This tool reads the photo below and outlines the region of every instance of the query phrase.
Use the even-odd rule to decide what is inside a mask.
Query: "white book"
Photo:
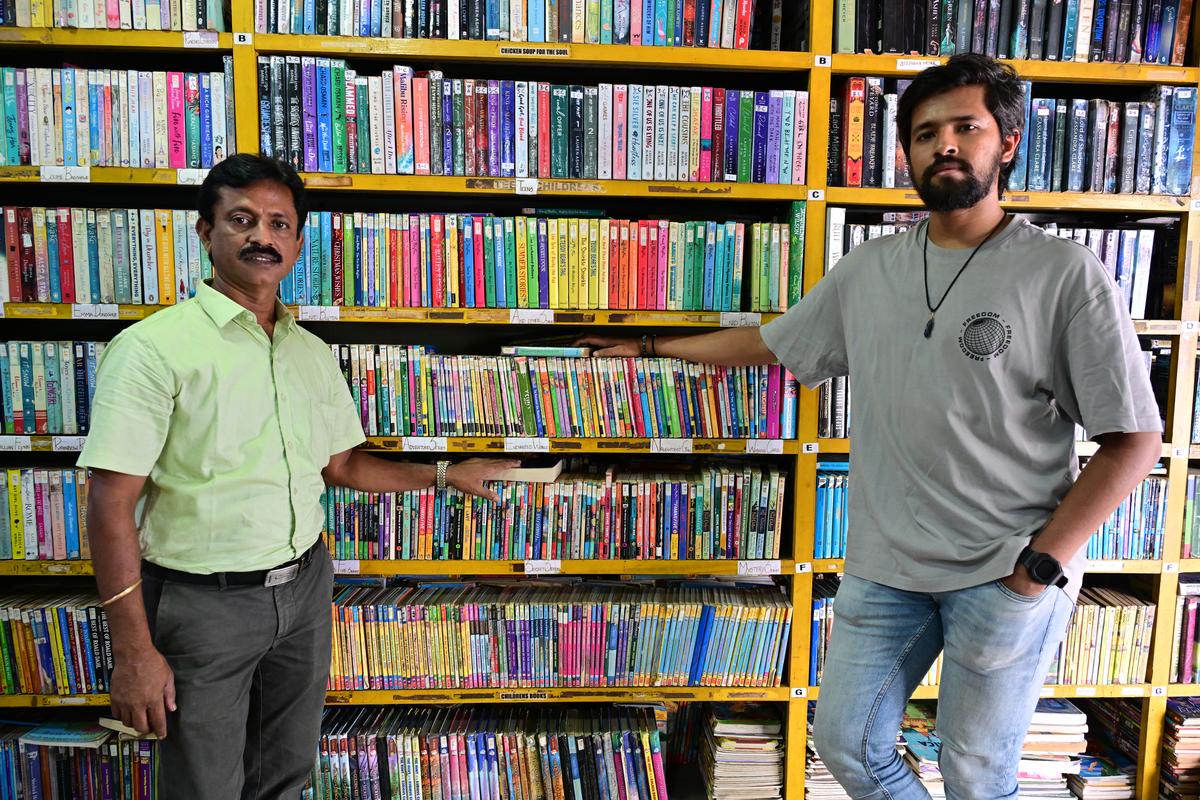
[[[92,29],[96,27],[95,8],[93,0],[79,0],[76,11],[78,15],[77,24],[80,29]]]
[[[129,129],[129,166],[138,167],[141,163],[140,100],[140,92],[139,73],[135,70],[127,70],[127,96],[125,110],[127,122]]]
[[[1076,48],[1073,60],[1077,62],[1088,62],[1091,37],[1093,28],[1094,0],[1079,0],[1078,14],[1077,19]]]
[[[690,165],[693,136],[698,138],[699,132],[697,128],[693,134],[692,119],[692,87],[680,87],[679,131],[678,146],[679,154],[676,181],[690,181]]]
[[[371,162],[371,171],[375,174],[384,174],[383,116],[382,81],[379,76],[367,76],[369,122],[370,126],[369,138]]]
[[[144,303],[148,305],[158,305],[160,296],[158,277],[156,224],[155,213],[153,209],[140,209],[139,230],[141,255],[142,295]]]
[[[398,174],[414,174],[414,160],[412,84],[413,71],[411,67],[395,66],[393,70],[393,92],[395,107],[397,138],[396,143]]]
[[[16,17],[17,27],[26,28],[32,27],[31,19],[32,15],[31,4],[30,0],[16,0]]]
[[[152,30],[159,31],[164,29],[162,11],[162,0],[145,0],[145,9],[146,25],[147,29]]]
[[[126,30],[132,29],[132,4],[131,0],[119,0],[119,29]]]
[[[447,35],[450,40],[459,40],[462,24],[460,16],[460,9],[458,3],[448,3],[447,8]]]
[[[353,0],[341,0],[340,6],[339,23],[339,31],[341,35],[350,35],[357,32],[354,26],[354,19],[357,3]],[[409,37],[413,36],[411,25],[406,28],[406,33]]]
[[[386,174],[396,174],[396,135],[394,93],[394,75],[384,74],[379,80],[381,89],[382,107],[381,125],[383,137],[383,156],[384,170]]]
[[[210,76],[210,87],[212,107],[212,133],[213,155],[212,164],[216,164],[223,160],[229,153],[227,138],[226,103],[224,74],[220,72],[213,72]]]
[[[91,162],[90,143],[90,113],[88,97],[88,77],[87,70],[81,69],[72,70],[74,82],[75,111],[76,162],[78,166],[90,166]]]
[[[807,91],[797,90],[796,97],[794,136],[792,146],[792,184],[797,185],[807,184],[806,167],[806,157],[808,122],[808,112],[809,96]]]
[[[29,88],[31,95],[36,95],[36,103],[34,107],[37,121],[37,150],[39,154],[39,165],[52,166],[56,165],[54,142],[54,113],[52,97],[51,70],[47,68],[35,68],[33,72],[35,84]],[[31,125],[31,143],[34,129]],[[31,156],[34,149],[31,145]]]
[[[882,177],[882,187],[887,188],[894,188],[896,175],[897,119],[898,95],[889,93],[884,95],[884,109],[882,138],[883,148]]]
[[[146,0],[131,0],[131,18],[133,30],[146,30],[147,16]]]
[[[139,160],[137,166],[145,168],[151,168],[155,167],[154,150],[154,120],[153,73],[146,71],[137,72],[138,100],[138,150]]]
[[[678,181],[679,157],[679,144],[681,136],[680,121],[680,92],[678,86],[669,86],[668,91],[667,120],[666,131],[667,138],[664,143],[665,155],[665,170],[661,179]],[[660,178],[656,165],[656,179]]]
[[[688,163],[688,172],[684,180],[695,182],[699,180],[699,166],[700,162],[703,88],[695,85],[690,91],[690,116],[689,127],[690,133]]]
[[[538,173],[538,154],[539,146],[537,132],[539,128],[538,94],[540,83],[536,82],[529,82],[527,109],[528,113],[527,132],[527,145],[528,177],[540,177]]]
[[[669,120],[669,87],[661,85],[656,87],[655,94],[654,116],[653,159],[653,180],[666,180],[666,174]]]
[[[528,94],[529,84],[525,81],[516,81],[514,85],[514,137],[515,177],[520,178],[529,177],[528,152],[529,118],[529,101]]]
[[[638,180],[641,176],[641,170],[640,147],[642,139],[641,127],[643,119],[642,107],[643,103],[643,90],[641,85],[631,83],[628,87],[628,99],[626,119],[626,155],[627,169],[626,173],[627,179]]]
[[[164,9],[169,8],[169,29],[173,31],[182,31],[182,5],[181,0],[170,0],[169,4],[163,6]]]
[[[22,514],[25,531],[37,531],[36,498],[33,469],[21,469]],[[40,558],[38,535],[25,535],[25,560],[36,560]],[[29,347],[27,343],[21,343],[21,349],[25,350]]]
[[[827,230],[826,239],[827,243],[825,271],[827,275],[834,267],[843,254],[844,245],[846,209],[842,207],[831,207],[827,207]]]
[[[112,165],[126,167],[130,166],[130,148],[128,118],[128,73],[124,70],[111,70],[109,79],[114,80],[112,100],[112,120],[115,128],[114,136],[115,151]]]
[[[168,168],[170,164],[169,157],[167,99],[167,73],[162,71],[154,71],[152,75],[152,102],[154,110],[153,121],[153,166],[157,168]]]
[[[67,435],[78,435],[78,427],[74,376],[75,376],[73,343],[69,341],[58,342],[58,349],[60,384],[59,396],[61,400],[63,433]]]
[[[127,241],[126,249],[129,256],[129,268],[132,302],[134,304],[142,304],[144,295],[141,242],[139,210],[129,208],[126,212],[127,222],[125,230]]]
[[[113,239],[112,216],[111,209],[98,209],[96,213],[96,224],[99,261],[100,297],[100,302],[108,304],[115,302],[115,276],[113,258]]]
[[[267,4],[266,0],[254,0],[254,32],[259,33],[266,33],[270,32],[267,26]]]
[[[87,242],[87,224],[88,210],[76,207],[70,210],[72,233],[73,264],[74,280],[76,302],[91,303],[90,259]]]
[[[201,270],[201,246],[196,229],[196,224],[199,218],[198,210],[187,210],[186,215],[185,235],[187,246],[187,254],[186,261],[188,273],[189,296],[193,296],[203,276]]]
[[[382,3],[381,22],[381,38],[392,38],[393,18],[393,3],[389,1]],[[457,4],[451,3],[449,5],[452,10],[448,9],[448,16],[452,13],[457,17]]]
[[[174,276],[174,286],[177,304],[182,302],[195,292],[189,281],[189,275],[187,246],[186,211],[181,209],[172,209],[171,214]]]
[[[584,43],[586,34],[586,0],[559,0],[559,2],[572,2],[572,20],[571,43]]]
[[[654,179],[654,145],[655,123],[655,111],[657,103],[657,91],[655,86],[649,85],[643,87],[642,116],[642,157],[642,180],[650,180]]]
[[[197,3],[204,0],[181,0],[181,29],[185,31],[193,31],[197,29]],[[289,4],[285,2],[278,2],[279,12],[280,32],[288,32],[287,24]]]
[[[1136,231],[1136,267],[1133,278],[1131,308],[1131,318],[1136,319],[1145,319],[1149,277],[1155,232],[1152,228]]]
[[[613,85],[609,83],[599,83],[598,99],[598,179],[605,180],[612,178],[613,156]]]
[[[509,0],[510,40],[517,42],[525,42],[528,38],[526,24],[526,9],[524,0]],[[455,3],[450,3],[449,6],[455,6]]]

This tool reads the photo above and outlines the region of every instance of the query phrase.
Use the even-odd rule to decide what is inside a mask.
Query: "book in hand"
[[[556,459],[551,462],[540,465],[525,463],[518,467],[502,471],[495,476],[494,480],[525,483],[552,483],[557,480],[562,473],[565,461],[561,459]]]
[[[100,717],[98,723],[101,727],[115,732],[123,738],[156,740],[159,737],[152,731],[142,733],[131,727],[116,719],[105,717]]]
[[[501,346],[501,354],[511,356],[557,357],[566,358],[582,358],[591,357],[592,349],[588,347],[521,345]]]
[[[28,745],[65,748],[64,747],[97,749],[112,736],[110,729],[104,726],[87,723],[54,722],[40,725],[20,736],[22,744]]]

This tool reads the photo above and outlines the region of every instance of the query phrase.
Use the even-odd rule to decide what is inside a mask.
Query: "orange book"
[[[844,185],[848,187],[861,187],[864,149],[865,91],[865,78],[851,76],[846,85],[844,107],[843,155],[844,159]]]
[[[425,77],[413,77],[412,81],[413,95],[412,99],[413,109],[414,172],[418,175],[430,175],[429,103],[429,79]]]

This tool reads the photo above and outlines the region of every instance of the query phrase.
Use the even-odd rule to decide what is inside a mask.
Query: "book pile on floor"
[[[1068,786],[1068,777],[1080,771],[1080,757],[1086,746],[1087,716],[1068,700],[1055,698],[1043,698],[1038,702],[1023,745],[1018,772],[1019,793],[1022,798],[1072,798]]]
[[[920,781],[932,798],[945,798],[945,791],[939,764],[941,742],[936,732],[936,705],[931,702],[910,702],[906,708],[901,727],[901,736],[903,740],[902,754],[905,760],[917,775]]]
[[[1136,762],[1106,743],[1096,740],[1088,742],[1088,752],[1081,757],[1079,774],[1068,776],[1068,785],[1073,795],[1084,800],[1132,800],[1135,795]]]
[[[810,703],[807,724],[807,759],[804,784],[806,800],[849,800],[849,796],[825,766],[815,746],[813,738],[813,721],[815,714],[815,704]]]
[[[1200,796],[1200,702],[1195,698],[1173,698],[1168,700],[1162,747],[1160,796],[1166,800],[1183,800]]]
[[[708,708],[708,724],[705,730],[705,740],[700,749],[702,771],[709,798],[736,800],[778,800],[782,798],[783,780],[783,758],[782,721],[775,707],[767,704],[733,703],[713,703]]]

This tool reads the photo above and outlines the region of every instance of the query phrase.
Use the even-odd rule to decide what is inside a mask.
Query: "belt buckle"
[[[288,583],[294,579],[298,573],[300,568],[300,564],[292,564],[287,566],[274,569],[267,572],[264,582],[264,587],[271,587]]]

